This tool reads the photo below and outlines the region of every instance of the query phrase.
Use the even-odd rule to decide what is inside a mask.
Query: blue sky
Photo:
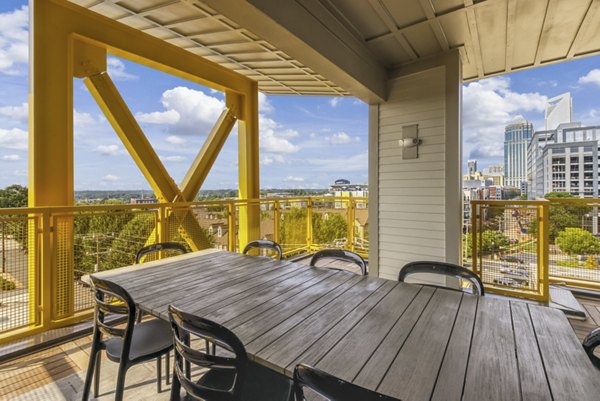
[[[340,98],[260,95],[261,188],[323,188],[338,178],[346,178],[354,182],[367,182],[368,142],[367,138],[368,106],[354,98]],[[587,124],[600,124],[600,57],[592,57],[466,84],[463,89],[463,159],[477,158],[482,168],[490,164],[502,162],[503,125],[525,117],[537,128],[543,128],[543,110],[546,99],[567,91],[573,94],[575,119]],[[180,181],[223,107],[223,94],[112,56],[109,60],[109,73],[173,178]],[[27,16],[26,1],[5,0],[0,3],[0,169],[0,187],[15,183],[27,185]],[[150,188],[80,80],[74,80],[75,115],[75,189],[135,189]],[[234,129],[205,183],[204,189],[237,188],[237,136]]]

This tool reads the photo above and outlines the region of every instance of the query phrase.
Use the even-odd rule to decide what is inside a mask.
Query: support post
[[[246,199],[250,200],[259,199],[260,195],[259,166],[259,145],[258,110],[258,83],[252,82],[250,92],[242,97],[243,111],[238,124],[239,194],[239,199]],[[241,250],[248,242],[260,238],[260,205],[257,203],[249,203],[246,207],[240,208],[239,219],[239,245]]]

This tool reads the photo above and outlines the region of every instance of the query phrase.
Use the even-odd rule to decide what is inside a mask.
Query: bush
[[[556,242],[560,249],[562,251],[570,255],[583,255],[596,254],[600,253],[600,242],[591,232],[578,228],[566,228],[565,230],[560,232],[556,238]]]
[[[579,263],[577,260],[573,259],[569,260],[559,260],[557,263],[558,265],[562,267],[575,268],[579,267]]]
[[[3,277],[0,277],[0,289],[4,291],[8,291],[16,289],[16,285],[14,281],[7,279]]]
[[[598,269],[598,260],[596,256],[594,255],[592,255],[588,257],[585,262],[584,267],[588,269]]]

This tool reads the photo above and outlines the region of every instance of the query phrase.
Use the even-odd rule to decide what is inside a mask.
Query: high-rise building
[[[571,94],[568,92],[547,100],[545,114],[545,130],[555,130],[561,124],[572,122],[572,101]]]
[[[533,131],[533,125],[526,121],[505,126],[504,154],[504,174],[505,178],[504,185],[509,186],[520,188],[521,182],[527,180],[527,148],[532,137]]]
[[[469,175],[473,175],[478,171],[477,168],[477,160],[468,160],[468,164],[467,162],[468,168],[468,173]]]
[[[599,196],[598,172],[599,168],[600,126],[581,127],[580,123],[560,124],[555,130],[540,131],[535,133],[528,150],[528,161],[530,168],[528,183],[528,199],[535,199],[543,197],[548,192],[566,192],[578,197],[595,198]]]

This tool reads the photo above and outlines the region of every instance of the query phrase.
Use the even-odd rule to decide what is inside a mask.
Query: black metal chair
[[[173,346],[170,326],[167,322],[157,319],[150,320],[136,325],[136,306],[133,300],[126,290],[112,282],[91,276],[95,294],[94,329],[89,362],[82,399],[88,401],[92,379],[94,379],[94,397],[98,396],[100,368],[100,351],[105,350],[108,359],[119,364],[117,380],[115,391],[115,400],[119,401],[123,399],[125,376],[130,367],[153,359],[157,359],[157,391],[161,393],[161,380],[162,376],[161,357],[166,354],[166,380],[169,384],[169,354]],[[126,322],[124,328],[111,325],[106,322],[106,318],[111,316],[125,318]]]
[[[178,252],[182,254],[189,253],[185,246],[180,243],[174,242],[165,242],[163,243],[157,243],[146,246],[140,249],[136,254],[136,259],[135,263],[139,264],[144,256],[155,252],[166,251],[174,251]]]
[[[303,388],[307,387],[323,397],[330,401],[401,401],[395,398],[390,397],[345,381],[320,370],[304,364],[298,364],[294,370],[294,385],[293,387],[294,401],[305,401]]]
[[[347,262],[356,264],[360,269],[362,275],[367,275],[368,271],[366,263],[364,259],[359,255],[353,252],[345,250],[337,249],[326,249],[317,252],[313,255],[310,262],[310,266],[316,266],[319,260],[326,259],[333,259]],[[338,270],[342,270],[344,269],[332,268]]]
[[[144,257],[149,254],[157,252],[166,251],[174,251],[181,254],[189,253],[185,246],[180,243],[174,242],[164,242],[162,243],[157,243],[145,246],[139,250],[136,254],[136,259],[134,263],[139,264]],[[142,321],[143,317],[143,312],[139,309],[137,320],[138,323]]]
[[[281,246],[275,242],[270,240],[257,240],[249,242],[243,249],[243,254],[247,254],[250,250],[255,249],[265,249],[270,250],[276,253],[278,260],[282,260],[283,252]]]
[[[472,286],[473,290],[473,294],[483,296],[484,294],[484,287],[480,278],[473,272],[463,267],[449,263],[429,261],[419,261],[406,264],[401,270],[399,274],[399,281],[404,282],[407,277],[413,274],[425,273],[434,274],[438,274],[457,278],[459,279],[468,281]],[[422,284],[448,288],[443,286],[429,283],[424,283]]]
[[[226,328],[212,321],[190,314],[170,305],[169,310],[175,348],[175,361],[171,391],[171,401],[180,400],[181,386],[187,393],[188,397],[199,400],[230,401],[287,401],[290,395],[291,387],[291,381],[284,376],[258,364],[249,361],[244,346],[235,334]],[[213,343],[225,351],[225,355],[211,354],[190,347],[191,336]],[[191,365],[204,369],[198,381],[191,378]]]
[[[583,340],[583,346],[585,351],[589,357],[591,361],[596,368],[600,369],[600,358],[594,354],[596,348],[600,347],[600,326],[590,332]]]

